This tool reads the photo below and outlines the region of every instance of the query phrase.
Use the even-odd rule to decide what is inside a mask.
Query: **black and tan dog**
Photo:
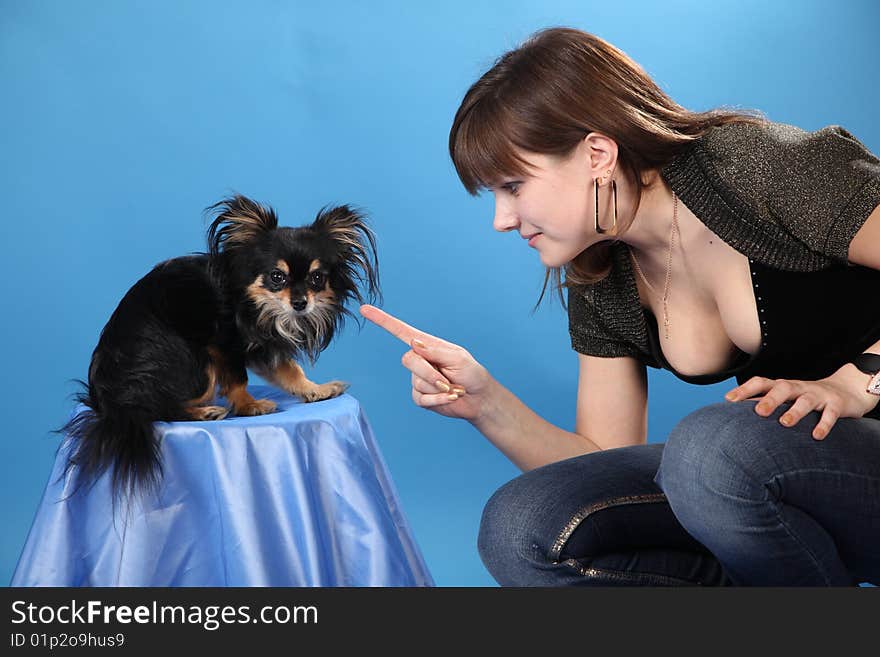
[[[296,228],[280,227],[274,211],[242,196],[233,196],[207,209],[216,215],[207,233],[209,253],[180,257],[160,263],[128,291],[105,326],[91,360],[86,391],[78,398],[90,408],[61,429],[75,442],[68,467],[76,466],[81,484],[112,468],[115,491],[130,491],[157,484],[162,473],[153,421],[221,419],[230,412],[239,415],[261,415],[275,410],[273,401],[252,398],[247,389],[247,368],[308,403],[341,395],[348,385],[339,381],[317,384],[308,379],[297,361],[305,357],[313,363],[339,330],[348,311],[344,305],[352,297],[363,303],[362,287],[370,299],[379,296],[378,269],[375,240],[362,215],[346,206],[322,210],[312,224]],[[230,408],[211,404],[218,387]]]

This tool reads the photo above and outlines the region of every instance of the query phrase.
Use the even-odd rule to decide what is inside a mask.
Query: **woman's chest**
[[[725,370],[740,353],[756,354],[762,346],[760,308],[761,294],[759,285],[756,289],[749,259],[707,230],[697,246],[693,241],[679,251],[679,267],[673,269],[667,297],[665,320],[662,302],[640,287],[640,297],[650,300],[649,306],[658,320],[659,344],[668,363],[677,373],[689,376],[713,374]]]

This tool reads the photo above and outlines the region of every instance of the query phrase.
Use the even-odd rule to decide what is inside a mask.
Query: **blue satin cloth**
[[[111,498],[109,473],[91,487],[76,489],[74,474],[64,475],[70,441],[63,442],[11,583],[16,586],[429,586],[435,585],[401,509],[392,480],[358,400],[347,394],[331,400],[306,404],[272,387],[250,386],[254,397],[274,400],[279,412],[259,417],[232,417],[219,421],[156,423],[162,438],[164,476],[158,495],[143,495],[130,501]]]

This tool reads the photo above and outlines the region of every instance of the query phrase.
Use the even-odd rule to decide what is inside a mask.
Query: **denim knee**
[[[505,484],[494,493],[487,503],[482,513],[477,544],[479,555],[490,574],[502,585],[522,582],[522,570],[530,569],[530,564],[541,559],[542,550],[527,533],[534,524],[531,520],[534,508],[529,503],[528,489],[521,476]]]
[[[771,480],[775,466],[771,456],[761,446],[761,432],[772,428],[773,419],[757,416],[752,402],[741,403],[719,403],[702,408],[685,417],[672,431],[665,446],[656,481],[665,494],[676,517],[693,536],[705,544],[714,532],[722,532],[733,523],[748,523],[749,508],[772,497]]]
[[[478,540],[478,550],[484,564],[496,580],[503,585],[544,585],[558,583],[574,573],[563,556],[567,547],[572,547],[579,557],[589,557],[620,548],[620,542],[633,542],[632,534],[647,531],[653,535],[655,523],[662,535],[668,527],[661,509],[659,516],[651,509],[661,506],[669,512],[664,499],[654,482],[662,450],[662,444],[634,446],[596,452],[553,463],[524,473],[501,487],[488,501],[483,512]]]

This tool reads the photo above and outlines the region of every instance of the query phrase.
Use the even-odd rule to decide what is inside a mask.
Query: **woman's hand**
[[[474,421],[479,417],[486,403],[486,399],[494,381],[486,369],[475,360],[466,350],[459,346],[418,330],[374,306],[364,305],[359,308],[362,316],[395,336],[412,348],[402,356],[402,363],[412,374],[412,399],[418,406],[430,409],[442,415]]]
[[[806,381],[753,377],[724,396],[729,401],[738,401],[764,394],[754,409],[760,415],[767,417],[781,404],[790,400],[795,400],[791,407],[780,417],[780,423],[788,427],[793,426],[813,410],[821,412],[820,420],[812,432],[813,439],[821,440],[826,438],[839,417],[862,417],[876,406],[880,398],[865,391],[868,378],[853,365],[847,364],[829,377],[816,381]]]

